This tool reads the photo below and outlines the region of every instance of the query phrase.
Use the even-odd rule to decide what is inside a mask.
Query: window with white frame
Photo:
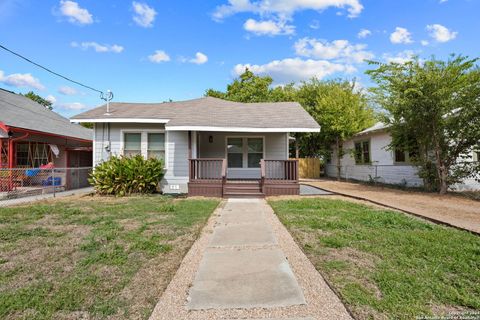
[[[123,132],[123,156],[130,156],[141,155],[145,158],[152,158],[165,159],[165,132],[144,131],[139,132]]]
[[[124,146],[123,155],[126,156],[131,156],[140,155],[142,154],[141,145],[141,133],[126,132],[125,134],[124,132]]]
[[[264,156],[264,141],[263,137],[227,137],[227,158],[228,168],[260,168],[260,161]]]
[[[165,139],[164,133],[147,133],[148,140],[147,149],[147,156],[148,158],[152,158],[165,159]]]

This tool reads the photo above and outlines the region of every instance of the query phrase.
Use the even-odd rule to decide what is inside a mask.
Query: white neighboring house
[[[378,182],[389,184],[394,184],[412,187],[418,187],[423,185],[423,180],[417,176],[418,169],[410,161],[408,152],[393,151],[388,149],[388,145],[392,142],[392,138],[385,123],[378,122],[373,126],[358,133],[352,138],[344,142],[343,146],[344,150],[354,150],[359,156],[355,158],[352,152],[347,152],[341,159],[341,178],[363,181],[370,181],[374,179]],[[473,178],[464,180],[462,184],[458,184],[452,187],[458,191],[468,190],[480,190],[480,183]],[[328,177],[336,177],[337,171],[337,155],[334,147],[331,161],[326,165],[325,172]],[[474,151],[472,161],[479,161],[479,153]]]
[[[210,97],[185,101],[158,103],[110,103],[108,113],[105,105],[85,112],[71,118],[72,122],[94,122],[94,166],[112,156],[141,154],[145,157],[158,157],[164,159],[166,172],[162,184],[163,193],[188,193],[192,195],[223,196],[226,192],[237,193],[245,191],[263,195],[292,193],[299,194],[297,163],[293,160],[289,160],[289,133],[300,132],[320,132],[320,126],[297,102],[261,103],[239,103]],[[269,174],[272,186],[266,188]],[[230,188],[226,190],[224,185],[229,183]]]

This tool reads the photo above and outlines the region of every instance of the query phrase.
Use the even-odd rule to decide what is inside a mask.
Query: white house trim
[[[71,121],[69,122],[76,123],[88,122],[93,123],[160,123],[164,124],[169,122],[170,120],[171,119],[167,119],[145,118],[109,118],[87,119],[76,119],[74,118],[69,120]]]
[[[164,130],[171,131],[202,131],[225,132],[242,132],[263,133],[267,133],[272,132],[270,133],[283,132],[287,133],[290,132],[320,132],[320,128],[317,129],[313,128],[263,128],[241,127],[226,127],[204,126],[166,126]]]

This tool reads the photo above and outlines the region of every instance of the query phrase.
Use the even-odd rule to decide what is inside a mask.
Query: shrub
[[[164,170],[163,161],[158,159],[152,158],[146,160],[140,155],[130,157],[112,157],[107,161],[105,161],[96,166],[94,170],[90,176],[89,181],[93,186],[98,194],[122,196],[138,193],[143,194],[155,193],[159,184],[164,175]]]

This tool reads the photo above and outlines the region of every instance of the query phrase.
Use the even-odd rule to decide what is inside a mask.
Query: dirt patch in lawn
[[[364,184],[326,180],[304,181],[304,183],[333,192],[337,192],[351,196],[359,197],[403,210],[411,212],[421,216],[437,220],[468,230],[474,231],[480,234],[480,206],[478,201],[462,197],[454,194],[440,195],[434,193],[430,193],[396,189],[384,187],[370,186]]]

